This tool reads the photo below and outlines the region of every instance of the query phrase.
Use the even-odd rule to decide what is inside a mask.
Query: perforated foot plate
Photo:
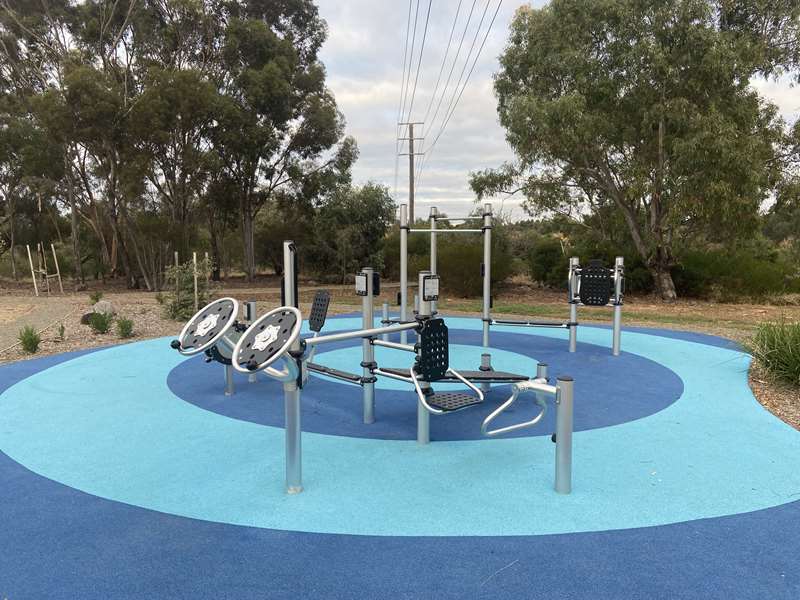
[[[451,412],[463,409],[481,403],[481,399],[477,396],[461,392],[438,392],[426,398],[428,404],[434,408],[447,412]]]

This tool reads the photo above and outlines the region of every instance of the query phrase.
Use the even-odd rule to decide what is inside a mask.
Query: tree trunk
[[[255,277],[254,235],[254,230],[253,223],[254,219],[249,200],[247,200],[243,203],[242,210],[242,229],[244,245],[244,252],[245,270],[248,282],[253,282]]]
[[[14,281],[18,281],[18,274],[16,266],[15,249],[15,228],[14,201],[10,194],[14,191],[11,191],[7,199],[9,208],[10,228],[10,249],[11,253],[10,258],[11,262],[12,274]]]
[[[648,268],[654,280],[656,290],[664,302],[672,302],[677,299],[677,295],[675,287],[669,267],[661,265],[653,265]]]
[[[70,157],[66,157],[65,161],[67,169],[66,173],[67,183],[67,196],[71,214],[71,236],[73,256],[73,260],[75,267],[74,277],[76,284],[76,289],[80,290],[85,288],[80,249],[79,242],[79,220],[75,204],[74,183],[72,177],[72,162]]]

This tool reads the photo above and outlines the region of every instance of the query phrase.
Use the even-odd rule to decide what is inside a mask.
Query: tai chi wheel
[[[236,370],[247,373],[265,369],[287,352],[292,343],[296,341],[299,335],[302,324],[302,317],[300,312],[297,308],[287,306],[274,309],[255,321],[240,338],[233,351],[233,365]]]
[[[227,333],[232,329],[239,312],[239,303],[233,298],[225,297],[210,303],[195,314],[184,327],[177,340],[173,341],[172,346],[184,355],[191,356],[202,352],[212,347]]]

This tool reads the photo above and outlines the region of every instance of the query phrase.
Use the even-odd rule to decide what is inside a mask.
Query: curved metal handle
[[[418,381],[415,373],[413,367],[409,369],[411,379],[414,385],[416,392],[421,403],[426,410],[431,413],[439,415],[444,413],[445,411],[440,410],[434,408],[427,403],[424,393],[421,388]]]
[[[458,379],[477,394],[481,402],[484,400],[484,395],[482,391],[470,382],[459,373],[450,367],[447,371],[451,373]]]
[[[535,380],[516,384],[512,387],[512,396],[488,416],[483,422],[481,428],[481,433],[486,436],[491,437],[534,426],[542,420],[547,411],[547,404],[540,394],[555,394],[555,387],[546,384],[546,380],[542,379]],[[517,400],[518,396],[526,392],[530,392],[534,393],[535,403],[541,407],[541,411],[532,419],[528,421],[493,430],[487,429],[493,420],[494,420]]]

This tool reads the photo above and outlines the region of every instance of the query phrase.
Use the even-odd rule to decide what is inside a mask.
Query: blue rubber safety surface
[[[414,404],[400,389],[378,390],[378,417],[382,433],[360,434],[357,405],[360,389],[315,378],[304,392],[305,493],[295,497],[282,495],[282,432],[279,427],[280,388],[268,382],[237,381],[237,394],[215,406],[176,381],[179,375],[206,381],[222,395],[220,366],[179,358],[163,339],[18,363],[0,368],[0,598],[388,598],[782,598],[800,599],[800,478],[797,473],[800,435],[767,413],[753,399],[746,384],[747,357],[729,342],[655,330],[625,330],[622,357],[608,356],[609,331],[581,327],[579,353],[569,356],[560,332],[509,330],[492,334],[499,358],[524,366],[537,359],[552,363],[552,375],[570,368],[577,382],[590,380],[576,396],[575,477],[573,494],[565,498],[552,492],[552,445],[543,432],[502,440],[479,440],[464,431],[480,424],[479,412],[468,411],[434,420],[432,445],[420,449],[408,438],[407,423],[390,424],[389,406]],[[448,318],[455,346],[471,346],[479,322]],[[354,353],[340,347],[317,356],[334,362]],[[354,320],[333,318],[326,329],[350,329]],[[620,383],[614,369],[624,364],[628,377]]]

